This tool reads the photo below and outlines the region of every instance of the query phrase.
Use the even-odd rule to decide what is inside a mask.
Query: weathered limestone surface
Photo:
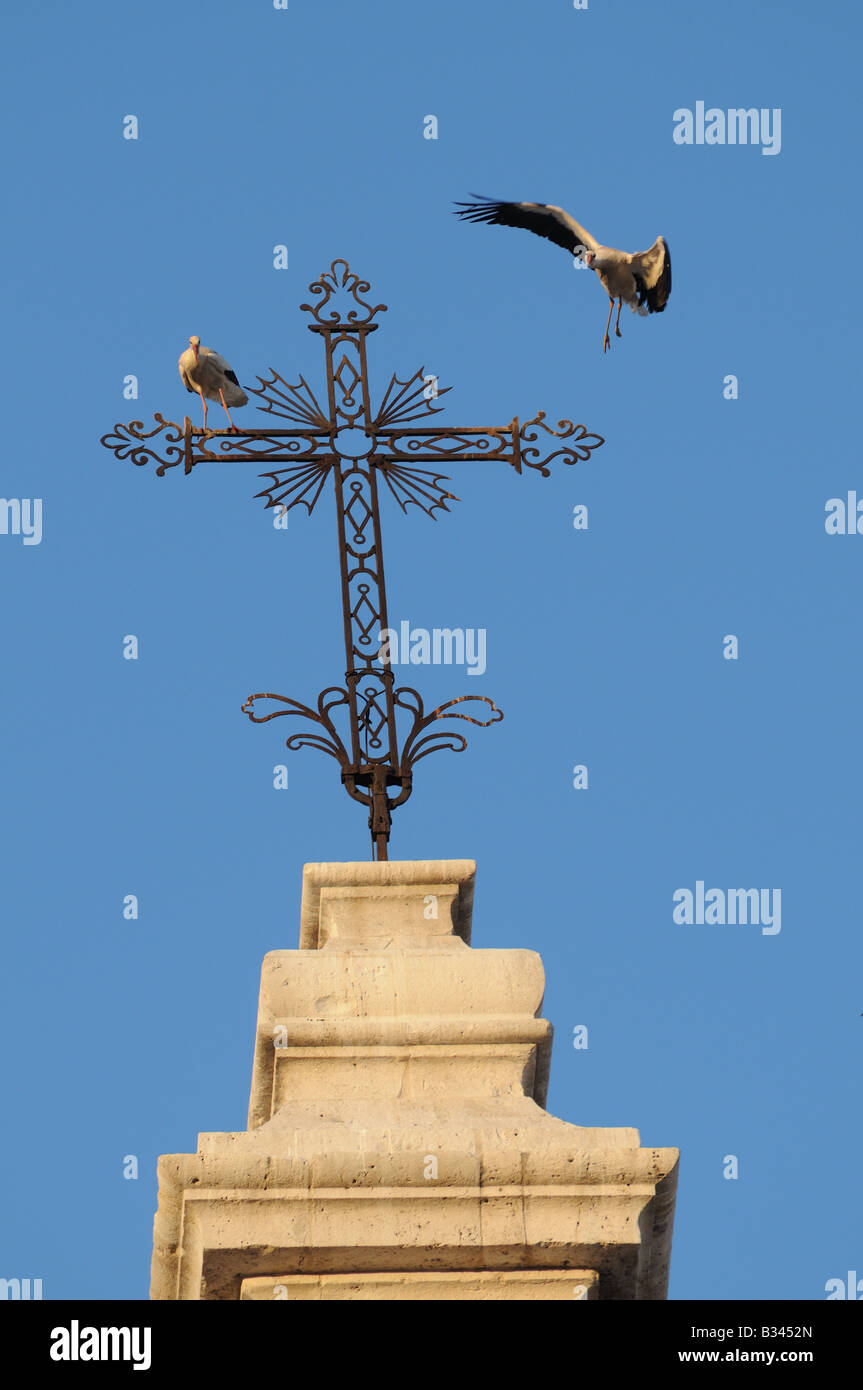
[[[472,1273],[426,1272],[338,1275],[290,1275],[281,1280],[254,1278],[242,1280],[241,1299],[257,1301],[297,1301],[412,1300],[421,1301],[458,1300],[505,1301],[562,1300],[596,1301],[598,1294],[598,1276],[594,1271],[574,1270],[522,1270],[513,1272],[483,1271]]]
[[[200,1135],[197,1154],[161,1157],[150,1297],[160,1299],[663,1299],[667,1286],[678,1155],[675,1149],[642,1149],[636,1129],[583,1128],[555,1119],[544,1110],[552,1026],[539,1017],[545,977],[538,954],[525,950],[473,950],[469,948],[475,867],[471,861],[394,861],[305,866],[299,951],[271,951],[263,962],[248,1132]]]

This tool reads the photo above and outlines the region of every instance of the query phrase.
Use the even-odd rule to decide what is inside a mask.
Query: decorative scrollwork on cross
[[[334,462],[330,458],[306,466],[289,469],[282,469],[275,473],[260,475],[272,479],[271,486],[254,495],[256,499],[266,498],[266,507],[282,507],[286,512],[295,506],[303,506],[310,516],[320,496]]]
[[[460,719],[479,727],[487,727],[502,720],[503,714],[490,698],[482,695],[466,695],[453,698],[426,714],[421,696],[413,687],[398,687],[392,693],[393,704],[414,716],[402,743],[394,768],[387,770],[401,778],[407,778],[416,762],[436,750],[465,751],[468,739],[462,734],[451,729],[425,733],[431,726],[448,719]],[[356,777],[360,770],[351,760],[346,743],[339,734],[330,712],[341,706],[350,706],[349,691],[332,686],[319,694],[317,711],[293,699],[268,692],[261,692],[250,695],[241,708],[254,723],[265,723],[277,717],[298,717],[324,729],[327,736],[311,731],[292,733],[285,742],[289,751],[304,747],[314,747],[337,759],[346,778]],[[379,692],[366,690],[361,693],[377,713],[379,722],[370,741],[381,742],[377,735],[386,722],[386,713],[376,705]],[[492,713],[489,718],[481,719],[452,708],[466,702],[488,705]],[[255,706],[262,701],[274,701],[288,707],[259,714]],[[354,798],[370,806],[373,799],[361,792]],[[371,719],[367,709],[367,718],[371,729]]]
[[[413,688],[401,687],[394,692],[395,703],[399,706],[414,711],[414,722],[404,742],[402,755],[406,765],[411,766],[430,753],[444,749],[451,751],[465,751],[468,742],[463,734],[449,730],[419,738],[420,734],[434,723],[443,719],[458,718],[480,727],[487,727],[502,720],[504,715],[489,697],[478,695],[466,695],[453,698],[425,715],[421,696]],[[452,706],[469,701],[488,704],[492,711],[491,717],[483,720],[462,712],[452,712]]]
[[[372,422],[372,428],[376,434],[393,428],[397,425],[442,412],[443,406],[435,406],[432,402],[450,391],[451,387],[439,388],[433,377],[434,385],[430,388],[429,377],[423,365],[410,377],[403,381],[393,374]]]
[[[256,377],[261,387],[249,389],[265,403],[259,409],[306,426],[311,430],[329,431],[329,420],[316,398],[311,388],[302,376],[296,385],[289,384],[272,368],[269,378]]]
[[[306,705],[291,698],[267,692],[258,693],[249,697],[240,708],[254,723],[265,723],[276,717],[289,716],[299,717],[321,726],[326,730],[329,737],[307,732],[295,733],[288,738],[286,745],[292,751],[304,746],[315,747],[333,757],[344,767],[349,763],[349,755],[330,716],[330,710],[341,705],[347,705],[349,701],[348,691],[338,687],[330,687],[319,693],[317,713]],[[272,700],[290,707],[285,709],[277,709],[262,715],[255,714],[255,701]]]
[[[331,267],[309,286],[310,293],[321,297],[316,305],[306,303],[300,304],[300,309],[310,313],[319,325],[329,328],[345,325],[351,328],[357,328],[369,325],[378,313],[387,311],[387,306],[382,304],[373,307],[359,297],[370,290],[370,283],[351,272],[347,260],[337,259],[332,262]],[[345,319],[338,309],[332,309],[325,317],[321,312],[338,291],[345,291],[346,296],[353,299],[359,308],[350,308]]]
[[[132,421],[127,424],[119,423],[114,427],[114,432],[103,436],[100,442],[109,449],[122,461],[127,460],[140,467],[152,461],[160,464],[156,471],[159,476],[164,476],[165,469],[183,463],[185,456],[185,429],[173,422],[166,421],[161,414],[155,412],[156,428],[145,431],[143,421]],[[164,454],[145,442],[164,434],[164,438],[157,441]]]
[[[568,420],[560,420],[556,429],[545,423],[545,412],[540,410],[533,419],[523,424],[519,430],[520,448],[520,463],[529,468],[537,470],[544,478],[550,475],[549,463],[556,458],[561,458],[564,464],[572,464],[589,459],[591,452],[603,444],[604,440],[601,436],[588,432],[583,424],[574,424]],[[541,429],[551,436],[572,442],[550,454],[542,455],[538,447],[523,447],[533,445],[538,438],[537,429]]]
[[[448,511],[447,501],[460,501],[457,496],[442,487],[442,481],[449,481],[448,476],[428,471],[406,468],[392,461],[385,459],[376,461],[380,475],[405,514],[409,505],[417,506],[433,519],[436,510]]]

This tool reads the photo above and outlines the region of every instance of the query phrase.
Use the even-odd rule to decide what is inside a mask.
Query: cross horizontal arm
[[[167,469],[183,464],[188,475],[196,465],[203,462],[229,462],[300,463],[332,452],[330,445],[332,431],[328,428],[313,428],[247,431],[202,429],[193,427],[188,416],[182,426],[155,413],[156,428],[145,431],[143,422],[117,423],[113,432],[102,437],[101,442],[121,460],[128,460],[139,467],[155,461],[157,476],[164,476]],[[218,448],[209,448],[209,440],[219,440]]]
[[[561,419],[556,428],[545,423],[545,411],[521,425],[517,416],[505,427],[415,427],[401,430],[368,428],[365,432],[370,442],[368,458],[377,465],[401,462],[440,464],[441,460],[464,462],[494,460],[507,462],[520,474],[524,466],[549,476],[548,463],[559,457],[566,465],[585,460],[605,442],[601,436],[588,432],[586,426]],[[181,426],[156,414],[156,428],[145,431],[143,422],[117,423],[113,433],[103,436],[101,442],[119,458],[140,466],[156,461],[158,476],[163,476],[168,469],[183,464],[186,475],[200,462],[245,462],[294,465],[312,462],[327,464],[340,456],[337,431],[330,427],[254,430],[206,430],[193,427],[188,416]],[[539,431],[562,444],[548,455],[538,445],[543,441]]]
[[[375,461],[412,461],[438,464],[443,460],[460,462],[498,460],[508,462],[519,474],[525,466],[536,470],[549,477],[548,463],[560,456],[565,464],[588,460],[592,451],[604,443],[603,437],[588,432],[584,425],[561,419],[556,429],[544,423],[546,412],[540,411],[533,419],[521,425],[517,416],[506,427],[416,428],[399,431],[381,431],[377,434]],[[561,447],[546,455],[537,447],[538,429],[562,442]]]

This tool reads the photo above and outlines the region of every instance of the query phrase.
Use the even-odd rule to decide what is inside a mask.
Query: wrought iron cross
[[[542,411],[522,425],[516,416],[508,426],[455,428],[416,424],[441,410],[432,402],[451,388],[436,391],[422,368],[402,382],[394,373],[379,405],[372,410],[367,376],[366,339],[378,326],[374,318],[388,306],[365,302],[370,285],[351,272],[347,262],[339,258],[308,288],[317,301],[299,306],[313,317],[309,329],[325,339],[327,402],[323,407],[304,378],[291,386],[275,370],[253,390],[266,413],[294,423],[295,428],[233,431],[195,429],[187,416],[182,427],[155,413],[156,428],[145,431],[141,421],[119,424],[100,441],[119,458],[140,466],[154,460],[158,476],[183,463],[186,475],[200,463],[234,461],[264,463],[269,484],[258,496],[270,507],[304,506],[310,515],[330,477],[335,489],[346,665],[345,686],[322,690],[315,709],[290,697],[266,693],[252,694],[241,708],[256,723],[291,714],[318,727],[289,736],[287,748],[317,747],[337,759],[348,795],[368,807],[374,857],[386,860],[392,811],[411,796],[413,765],[432,751],[464,751],[467,739],[452,729],[434,730],[437,721],[456,718],[485,727],[504,717],[488,696],[458,696],[426,714],[418,691],[408,687],[395,688],[388,648],[380,636],[388,627],[378,490],[382,481],[403,510],[415,504],[431,518],[457,498],[441,485],[450,478],[434,469],[442,462],[496,460],[548,476],[550,461],[560,456],[567,465],[586,458],[605,440],[566,419],[550,428]],[[463,702],[486,703],[492,713],[485,720],[452,709]],[[562,444],[541,458],[540,431]],[[258,715],[254,705],[267,699],[288,707]],[[340,722],[347,735],[343,740],[332,714],[345,706]],[[411,720],[401,741],[398,728]],[[432,471],[408,465],[432,464]]]

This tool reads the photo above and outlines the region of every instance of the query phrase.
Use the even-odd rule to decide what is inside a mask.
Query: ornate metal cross
[[[267,693],[252,694],[241,708],[255,723],[290,714],[318,727],[289,736],[287,748],[317,747],[337,759],[348,795],[368,807],[374,857],[386,860],[392,811],[411,796],[413,764],[440,748],[463,752],[467,739],[452,729],[434,730],[439,720],[458,718],[484,727],[504,717],[487,696],[458,696],[426,714],[417,690],[395,686],[388,648],[380,636],[388,627],[378,491],[380,480],[405,512],[413,504],[432,517],[457,498],[441,485],[449,478],[435,469],[441,462],[495,460],[548,475],[551,460],[560,456],[567,465],[586,458],[605,440],[564,419],[551,429],[542,410],[527,423],[486,428],[415,425],[440,411],[433,401],[451,388],[437,391],[422,367],[405,381],[393,376],[376,411],[370,405],[365,340],[379,326],[373,319],[387,308],[361,299],[371,289],[339,258],[308,289],[318,302],[299,306],[313,317],[309,329],[323,336],[326,356],[327,404],[323,407],[303,377],[291,386],[275,370],[253,390],[266,413],[294,423],[295,428],[239,431],[195,429],[187,416],[182,427],[155,413],[156,427],[145,432],[142,421],[119,425],[100,441],[119,458],[140,466],[154,460],[158,476],[183,463],[186,475],[200,463],[234,461],[263,462],[268,486],[258,494],[270,508],[304,506],[310,515],[330,476],[335,488],[346,664],[345,687],[329,687],[319,694],[316,709],[289,697]],[[452,709],[463,702],[485,703],[492,711],[485,720]],[[541,458],[540,432],[564,443]],[[269,700],[287,707],[257,715],[256,702]],[[348,710],[340,719],[347,736],[343,739],[332,716],[341,706]],[[400,743],[398,725],[411,720]],[[432,471],[407,465],[432,464]]]

